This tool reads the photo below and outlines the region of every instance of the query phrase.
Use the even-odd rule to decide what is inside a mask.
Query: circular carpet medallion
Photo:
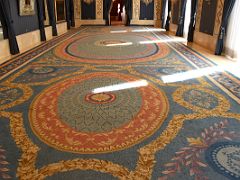
[[[218,172],[223,175],[231,179],[240,179],[240,143],[238,142],[217,142],[208,148],[206,152],[206,159],[211,166],[213,168]]]
[[[167,45],[163,43],[156,44],[150,41],[156,40],[155,38],[131,34],[132,35],[124,34],[110,34],[106,35],[102,34],[98,34],[94,36],[89,36],[77,37],[69,39],[63,42],[63,43],[56,47],[54,51],[55,55],[66,60],[85,63],[104,64],[108,63],[113,64],[118,64],[131,63],[153,61],[164,57],[169,54],[169,49]]]
[[[34,132],[42,141],[55,148],[64,151],[80,153],[102,153],[116,151],[130,147],[142,141],[153,134],[161,125],[165,119],[168,113],[168,101],[165,95],[160,89],[149,83],[136,88],[131,88],[133,83],[135,85],[140,82],[138,78],[124,74],[110,73],[92,73],[69,78],[55,84],[41,92],[34,100],[31,105],[31,110],[29,113],[30,124]]]
[[[30,72],[30,73],[35,74],[46,74],[51,73],[56,71],[56,68],[52,67],[35,67],[31,69]]]

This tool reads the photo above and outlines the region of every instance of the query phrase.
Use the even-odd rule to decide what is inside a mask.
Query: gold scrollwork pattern
[[[2,104],[1,101],[0,99],[0,101],[1,105],[0,103],[0,110],[4,110],[15,106],[20,104],[24,102],[30,98],[32,94],[32,89],[28,86],[24,84],[19,84],[9,83],[11,84],[6,84],[6,87],[4,87],[0,88],[0,91],[7,91],[12,89],[16,89],[16,91],[18,90],[17,89],[21,90],[23,94],[21,94],[23,95],[19,97],[15,97],[17,98],[12,100],[9,99],[9,102],[5,104],[6,103]],[[18,96],[17,92],[13,92],[14,94],[11,93],[12,96]]]
[[[213,36],[217,37],[218,36],[221,23],[222,16],[224,3],[225,0],[217,0],[217,5],[216,16],[214,28],[214,32]],[[198,2],[198,6],[196,18],[196,31],[199,31],[200,30],[200,26],[202,11],[203,0],[199,0]]]
[[[135,20],[139,20],[140,12],[140,0],[133,0],[133,19]]]
[[[216,114],[220,112],[225,112],[229,110],[230,109],[230,105],[227,99],[223,96],[209,89],[201,87],[201,86],[196,85],[194,86],[185,86],[181,88],[177,89],[177,90],[173,95],[175,103],[176,102],[182,106],[192,110],[195,112],[199,112],[200,113],[205,111],[205,113],[212,114]],[[201,91],[216,98],[217,102],[217,106],[210,110],[206,108],[210,108],[207,101],[208,101],[208,97],[207,96],[203,97],[205,98],[204,104],[202,106],[204,107],[201,107],[194,105],[190,102],[185,101],[183,97],[184,93],[190,91],[190,90],[194,90],[196,89],[199,91]],[[201,99],[197,99],[195,100],[198,101],[198,104],[200,100],[201,102]],[[202,96],[200,95],[202,94],[198,93],[199,96]],[[193,97],[195,95],[194,93]]]
[[[96,0],[96,8],[97,6],[96,11],[96,19],[103,19],[103,0]]]
[[[196,20],[196,31],[199,31],[200,27],[201,16],[202,12],[202,8],[203,0],[199,0],[198,2]]]
[[[156,0],[154,0],[154,20],[160,20],[161,18],[160,19],[161,15],[160,17],[161,13],[161,5],[162,5],[160,1]]]
[[[81,0],[74,0],[74,7],[75,17],[76,19],[80,19],[81,15]]]
[[[77,170],[94,170],[98,172],[107,173],[108,173],[120,179],[127,179],[130,173],[128,169],[120,165],[112,163],[113,162],[103,160],[93,159],[72,159],[74,160],[61,161],[57,163],[46,165],[48,166],[42,167],[39,171],[39,179],[43,179],[56,173]]]
[[[220,27],[221,25],[223,11],[224,3],[225,0],[218,0],[216,14],[216,16],[214,30],[214,36],[218,36]]]

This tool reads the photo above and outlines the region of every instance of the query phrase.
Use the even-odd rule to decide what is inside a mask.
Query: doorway
[[[110,15],[111,25],[120,25],[120,26],[125,24],[125,11],[124,4],[123,0],[113,0],[112,5],[111,12],[110,10]]]

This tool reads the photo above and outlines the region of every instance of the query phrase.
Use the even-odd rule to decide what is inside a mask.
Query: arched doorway
[[[124,0],[113,0],[111,9],[110,13],[111,25],[124,25],[125,23],[125,15]]]

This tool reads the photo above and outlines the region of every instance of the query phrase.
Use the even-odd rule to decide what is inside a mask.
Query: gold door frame
[[[161,2],[163,1],[159,0],[154,0],[154,20],[140,20],[140,1],[142,0],[132,0],[133,2],[132,7],[133,5],[133,9],[132,13],[133,11],[132,17],[131,24],[144,25],[153,25],[159,27],[160,27],[161,21],[161,10],[162,6]]]
[[[219,31],[221,24],[222,14],[223,12],[224,0],[216,0],[218,1],[217,3],[217,7],[215,20],[214,31],[213,36],[214,36],[218,37]],[[203,0],[199,0],[198,3],[198,7],[196,21],[196,31],[200,31],[200,25],[202,10]]]
[[[202,10],[203,0],[199,0],[198,2],[198,6],[196,20],[196,27],[194,35],[194,42],[208,49],[213,52],[215,51],[215,48],[219,33],[219,28],[220,30],[222,16],[223,12],[224,2],[226,0],[217,0],[217,5],[215,21],[214,27],[214,31],[213,35],[206,34],[202,32],[200,32],[200,26]]]
[[[96,19],[88,20],[82,20],[81,17],[81,1],[83,0],[74,0],[74,4],[75,22],[77,27],[81,25],[90,25],[94,24],[99,25],[103,25],[105,24],[105,20],[103,18],[103,0],[95,0],[96,6]]]
[[[159,0],[154,0],[154,20],[141,20],[139,19],[140,15],[140,0],[132,0],[133,2],[133,13],[132,17],[131,24],[148,25],[151,25],[160,26],[161,20],[161,6],[162,8],[161,2],[163,1]],[[103,18],[103,0],[96,0],[96,19],[94,20],[81,20],[81,0],[74,0],[75,12],[76,26],[80,26],[82,24],[105,24],[105,20]]]

